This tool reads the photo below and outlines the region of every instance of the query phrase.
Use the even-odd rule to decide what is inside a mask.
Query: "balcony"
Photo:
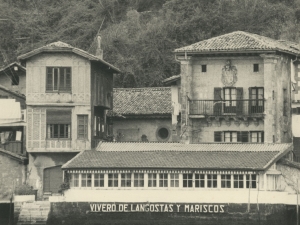
[[[23,150],[23,142],[21,141],[8,141],[4,143],[0,143],[0,148],[1,148],[7,151],[17,154],[22,155],[26,153]]]
[[[245,99],[243,100],[189,100],[189,115],[193,115],[214,116],[224,116],[228,115],[243,116],[252,116],[256,117],[258,116],[262,116],[264,112],[264,99],[259,99],[254,100],[250,99]]]

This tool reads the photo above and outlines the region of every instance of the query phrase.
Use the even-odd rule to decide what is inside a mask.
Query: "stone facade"
[[[211,142],[214,140],[213,131],[264,131],[264,143],[286,143],[291,142],[292,138],[291,127],[291,117],[290,113],[291,101],[290,90],[291,59],[282,55],[260,55],[258,56],[237,56],[219,57],[215,56],[209,57],[177,57],[181,62],[181,90],[182,114],[181,118],[182,124],[181,131],[183,135],[182,142],[192,143]],[[222,70],[229,59],[232,66],[236,67],[236,82],[228,88],[238,88],[242,89],[242,100],[252,99],[249,93],[249,88],[263,88],[264,108],[263,116],[249,116],[247,113],[235,116],[226,114],[219,116],[208,116],[195,118],[191,118],[190,114],[191,100],[204,100],[211,113],[213,109],[214,89],[219,88],[222,90],[220,98],[225,99],[223,90],[228,87],[222,81]],[[244,101],[244,113],[250,106],[250,102]],[[252,66],[257,63],[259,69],[255,73]],[[206,66],[205,72],[202,71],[202,65]]]

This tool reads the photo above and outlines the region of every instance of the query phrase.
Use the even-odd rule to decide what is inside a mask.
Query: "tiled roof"
[[[201,52],[205,53],[216,52],[225,52],[246,51],[244,52],[251,51],[277,51],[286,52],[295,55],[300,55],[300,47],[298,44],[286,41],[280,41],[276,40],[266,37],[241,31],[234,32],[212,38],[195,43],[191,45],[176,49],[175,52]]]
[[[171,89],[168,87],[157,87],[153,88],[115,88],[113,92],[113,112],[115,116],[115,114],[124,115],[142,115],[165,114],[171,114],[172,110],[171,95]]]
[[[18,57],[18,60],[25,60],[42,52],[72,52],[86,58],[91,61],[97,61],[102,63],[108,66],[112,69],[119,73],[120,71],[119,69],[105,61],[81,49],[77,48],[74,47],[66,43],[59,41],[57,42],[51,43],[47,45],[33,50],[29,52]]]
[[[64,169],[87,168],[155,168],[159,169],[170,168],[195,169],[240,169],[261,170],[265,169],[282,156],[291,150],[291,144],[190,144],[188,145],[176,143],[101,143],[99,151],[91,150],[87,150],[81,153],[63,166]]]
[[[0,84],[0,89],[4,91],[14,95],[18,97],[23,98],[25,100],[26,99],[25,95],[21,94],[21,93],[10,90],[4,86]]]
[[[20,63],[14,62],[2,68],[0,68],[0,72],[10,69],[10,67],[16,66],[21,69],[21,70],[25,72],[26,70],[26,68],[19,64]]]
[[[166,85],[168,85],[174,82],[176,82],[176,81],[181,79],[181,76],[179,75],[175,75],[173,76],[172,76],[168,78],[163,80],[162,82]]]

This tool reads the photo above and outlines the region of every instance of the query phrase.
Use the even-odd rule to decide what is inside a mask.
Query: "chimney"
[[[101,59],[103,59],[103,50],[101,48],[101,37],[99,34],[97,37],[97,43],[96,56]]]

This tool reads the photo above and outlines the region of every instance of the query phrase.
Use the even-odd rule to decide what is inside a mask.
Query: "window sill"
[[[44,93],[58,93],[56,94],[64,93],[68,93],[72,94],[72,91],[47,91]]]

